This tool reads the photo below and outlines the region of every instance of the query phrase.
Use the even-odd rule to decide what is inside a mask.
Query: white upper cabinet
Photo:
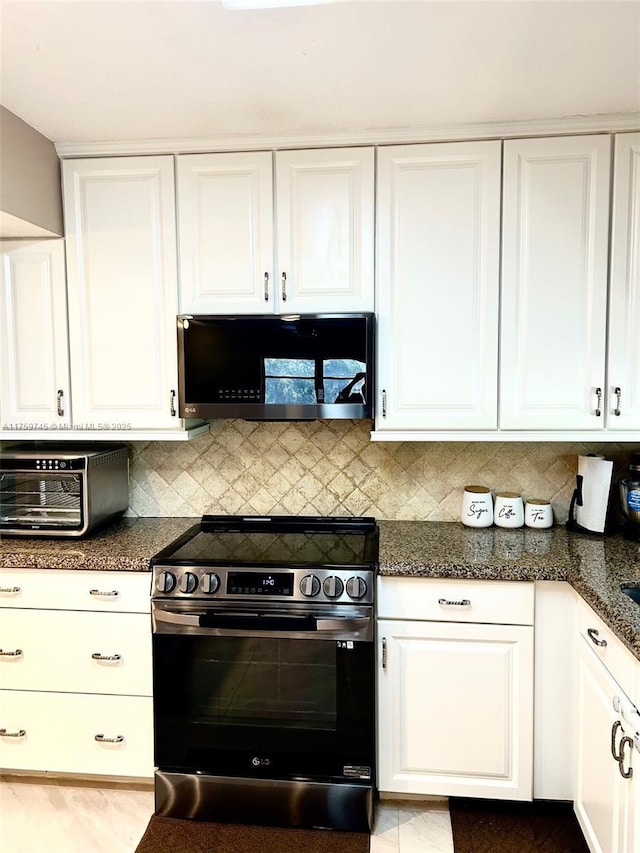
[[[35,243],[7,244],[2,245],[0,279],[0,427],[7,430],[43,428],[57,428],[71,421],[64,240],[49,240]]]
[[[185,425],[177,416],[177,351],[176,318],[178,307],[173,160],[172,156],[67,160],[63,162],[72,384],[74,396],[74,420],[76,427],[116,429],[179,429]]]
[[[272,156],[270,152],[186,155],[177,157],[178,216],[180,257],[180,310],[186,313],[270,313],[274,307],[273,205]]]
[[[378,397],[376,405],[376,431],[419,430],[427,437],[427,430],[488,430],[497,428],[498,312],[499,284],[501,142],[495,141],[380,147],[378,154],[378,265],[377,290],[378,337]]]
[[[271,152],[187,155],[177,157],[180,272],[180,309],[182,313],[296,313],[373,311],[374,209],[374,148],[347,148],[276,152],[274,178]]]
[[[611,139],[608,135],[511,140],[504,142],[503,237],[501,326],[500,425],[501,429],[590,430],[602,428],[605,421],[605,356]]]
[[[606,406],[606,426],[613,430],[640,430],[640,133],[618,134],[615,139],[611,268],[608,355],[608,377]]]

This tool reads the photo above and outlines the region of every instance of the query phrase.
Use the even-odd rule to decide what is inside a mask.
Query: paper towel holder
[[[607,506],[603,530],[593,530],[582,525],[576,520],[576,507],[584,507],[583,487],[584,483],[584,477],[579,472],[576,476],[576,486],[573,492],[570,504],[568,518],[566,526],[569,531],[588,534],[592,536],[601,536],[609,534],[611,530],[608,501]],[[595,457],[598,455],[590,453],[586,457]]]

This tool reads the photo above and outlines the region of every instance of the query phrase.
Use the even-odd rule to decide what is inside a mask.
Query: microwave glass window
[[[9,473],[0,475],[0,520],[4,523],[26,523],[60,527],[78,527],[81,522],[81,483],[79,474],[39,472],[35,474],[25,473]]]
[[[330,359],[323,362],[323,379],[325,402],[330,403],[353,402],[366,402],[366,363],[351,359]]]
[[[315,382],[315,361],[310,359],[264,358],[265,399],[266,403],[283,403],[312,404],[316,403]]]

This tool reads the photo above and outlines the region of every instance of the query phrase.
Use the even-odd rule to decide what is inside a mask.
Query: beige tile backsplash
[[[370,442],[370,422],[350,421],[322,421],[291,423],[254,423],[238,420],[212,422],[210,433],[188,442],[132,442],[131,449],[129,516],[199,516],[203,514],[240,514],[371,515],[381,519],[458,521],[462,488],[469,483],[481,483],[494,490],[517,491],[524,496],[551,499],[557,522],[565,522],[577,471],[577,456],[586,452],[600,452],[616,461],[616,470],[623,471],[631,451],[640,449],[640,445],[556,443],[449,442]]]

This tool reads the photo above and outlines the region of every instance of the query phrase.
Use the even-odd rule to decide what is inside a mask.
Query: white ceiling
[[[0,102],[50,139],[58,142],[308,135],[383,130],[605,114],[627,114],[640,111],[640,3],[636,0],[532,0],[470,0],[413,0],[357,0],[325,5],[231,12],[218,0],[0,0],[1,28]]]

